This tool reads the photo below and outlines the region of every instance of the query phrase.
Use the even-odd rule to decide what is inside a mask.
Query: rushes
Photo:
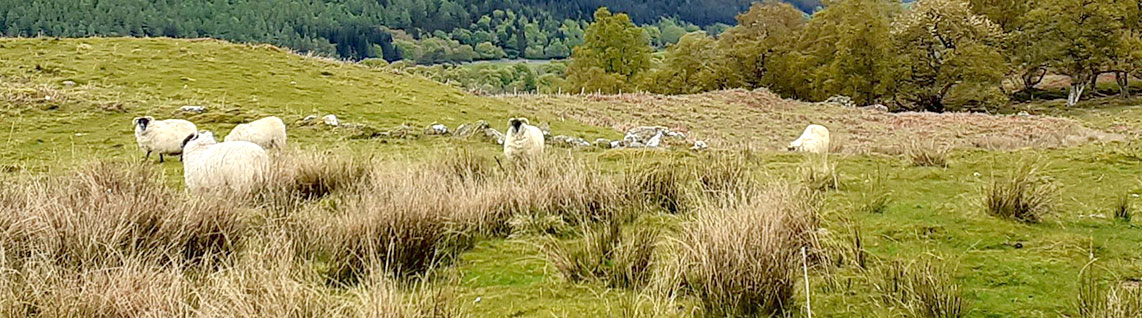
[[[950,147],[937,145],[933,142],[923,143],[917,142],[913,142],[905,146],[905,153],[913,166],[920,167],[937,167],[946,168],[948,165],[947,161]]]
[[[1039,170],[1032,165],[1024,164],[1012,171],[1011,175],[1005,178],[996,176],[988,185],[983,188],[983,203],[987,213],[1000,218],[1026,223],[1038,223],[1044,216],[1052,211],[1057,189],[1039,175]]]
[[[1114,218],[1120,220],[1127,224],[1131,223],[1133,213],[1133,209],[1130,203],[1131,194],[1125,194],[1118,197],[1114,207]]]
[[[612,221],[591,225],[582,225],[582,239],[562,242],[550,240],[542,244],[542,248],[553,266],[571,282],[601,281],[612,287],[640,289],[648,285],[653,262],[653,256],[659,234],[656,230],[648,228],[636,228],[631,233],[624,235],[618,222]]]
[[[944,268],[927,261],[916,263],[906,263],[898,261],[894,261],[884,264],[879,276],[874,281],[874,286],[881,295],[881,301],[888,306],[896,306],[905,309],[913,315],[928,318],[952,318],[963,317],[966,312],[966,305],[961,293],[960,288],[954,281],[951,273]]]

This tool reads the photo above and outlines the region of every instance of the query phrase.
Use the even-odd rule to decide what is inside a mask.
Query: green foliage
[[[748,12],[737,16],[738,25],[724,32],[717,46],[724,53],[719,62],[720,81],[724,81],[726,87],[742,87],[753,88],[768,86],[776,91],[782,91],[783,87],[796,84],[784,83],[783,79],[768,73],[770,69],[784,67],[778,64],[783,61],[774,57],[786,56],[790,53],[792,44],[798,31],[804,26],[805,20],[802,13],[789,4],[773,1],[753,3]]]
[[[900,10],[899,2],[895,0],[839,0],[830,2],[827,7],[812,16],[801,37],[799,49],[804,59],[800,69],[814,70],[809,72],[794,72],[793,74],[809,77],[798,83],[808,84],[810,95],[805,97],[815,100],[822,100],[835,95],[850,96],[858,105],[867,105],[891,98],[891,93],[896,62],[893,57],[890,29],[892,16]]]
[[[718,53],[715,40],[703,32],[686,33],[677,44],[671,46],[667,49],[663,63],[654,69],[647,78],[652,82],[643,85],[653,92],[668,94],[685,94],[696,93],[716,89],[717,75],[714,63]]]
[[[895,51],[903,66],[899,75],[898,94],[911,108],[937,112],[972,106],[993,106],[1005,103],[1005,98],[998,89],[1005,73],[1003,59],[996,48],[1001,37],[1001,29],[984,17],[973,14],[965,0],[921,0],[894,22],[892,33],[895,43]]]
[[[603,6],[595,14],[595,20],[586,31],[586,40],[583,45],[576,47],[573,52],[572,61],[568,69],[568,80],[573,90],[583,90],[615,93],[625,89],[629,91],[630,81],[636,76],[650,68],[652,50],[645,33],[631,22],[629,16],[623,13],[613,14]]]
[[[1115,17],[1117,8],[1112,1],[1102,0],[1044,0],[1024,17],[1028,23],[1028,31],[1037,40],[1045,44],[1047,60],[1054,70],[1071,78],[1071,87],[1067,105],[1072,106],[1077,103],[1090,83],[1109,61],[1120,43],[1118,34],[1121,24]]]

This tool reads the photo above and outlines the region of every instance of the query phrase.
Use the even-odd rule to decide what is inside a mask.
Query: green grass
[[[436,121],[451,126],[484,118],[501,129],[506,118],[523,114],[551,124],[556,134],[612,138],[621,136],[613,127],[664,118],[638,115],[621,101],[593,100],[574,107],[608,105],[616,117],[587,125],[581,117],[604,110],[579,110],[568,115],[563,107],[577,102],[570,97],[523,106],[531,99],[480,98],[413,76],[395,74],[347,63],[299,56],[270,47],[237,45],[210,40],[196,41],[161,39],[1,39],[0,44],[0,87],[14,91],[47,87],[69,97],[63,102],[16,103],[0,98],[0,179],[44,172],[61,174],[77,164],[94,161],[135,161],[142,157],[134,142],[130,121],[134,116],[180,117],[175,110],[186,104],[235,111],[198,120],[200,127],[225,134],[238,118],[279,115],[291,123],[309,114],[337,114],[345,121],[386,129],[406,122],[418,128]],[[1071,148],[995,151],[960,149],[949,152],[947,168],[914,167],[903,157],[878,154],[851,154],[831,157],[844,187],[827,193],[823,224],[833,236],[845,234],[842,219],[851,219],[860,229],[863,246],[874,268],[888,262],[935,258],[950,269],[967,303],[966,317],[1044,317],[1075,316],[1080,269],[1095,256],[1097,266],[1122,279],[1142,279],[1142,230],[1113,218],[1113,204],[1125,193],[1142,193],[1142,161],[1124,159],[1119,144],[1088,144]],[[620,316],[632,306],[645,309],[657,301],[630,301],[637,293],[592,282],[575,284],[565,281],[547,261],[533,238],[482,239],[453,265],[459,273],[457,302],[472,317],[583,317]],[[304,150],[344,152],[357,156],[390,159],[436,160],[459,149],[490,158],[499,152],[498,145],[436,137],[408,140],[353,139],[335,130],[290,126],[291,143]],[[1027,225],[993,218],[983,210],[981,189],[993,175],[1001,175],[1025,160],[1035,160],[1059,186],[1056,211],[1037,224]],[[881,304],[864,271],[850,265],[830,271],[810,270],[814,317],[895,317],[903,313]],[[1131,101],[1117,105],[1091,105],[1068,111],[1050,107],[1043,112],[1076,119],[1088,127],[1130,135],[1142,130],[1142,113]],[[686,151],[575,151],[576,156],[599,160],[601,169],[616,172],[636,164],[668,160],[691,166],[702,165],[700,157]],[[761,148],[746,157],[757,179],[798,182],[802,156]],[[736,123],[729,128],[751,129],[746,119],[756,108],[740,108],[723,98],[701,99],[718,107],[717,116],[663,111],[671,123],[689,120]],[[701,122],[692,131],[709,131],[728,148],[734,140],[754,140],[763,145],[781,145],[786,137],[720,130]],[[645,215],[635,225],[662,228],[666,237],[689,215]],[[892,194],[882,213],[862,213],[854,208],[882,189]],[[171,183],[182,177],[180,163],[173,159],[162,166]],[[793,316],[803,316],[804,286],[798,284]],[[840,111],[829,110],[837,128],[851,122]],[[781,127],[794,138],[801,123]],[[763,111],[792,113],[801,118],[801,111],[779,108]],[[847,136],[861,136],[862,130],[850,129]],[[62,85],[66,80],[78,82],[76,88]],[[689,306],[694,299],[681,299],[681,306]],[[878,189],[866,186],[878,178]],[[1107,218],[1081,217],[1101,213]]]

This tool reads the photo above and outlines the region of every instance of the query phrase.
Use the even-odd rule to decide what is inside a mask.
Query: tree
[[[1085,90],[1109,62],[1121,41],[1118,35],[1120,23],[1114,16],[1115,9],[1111,0],[1043,0],[1040,5],[1028,13],[1028,21],[1037,21],[1029,26],[1029,31],[1035,39],[1044,43],[1047,47],[1048,60],[1055,71],[1070,77],[1071,81],[1067,102],[1068,107],[1073,106],[1080,100]]]
[[[891,35],[895,42],[895,50],[902,64],[901,73],[898,77],[898,96],[908,107],[937,112],[944,112],[949,104],[946,99],[951,95],[957,97],[959,106],[978,105],[987,107],[1001,102],[1003,95],[998,91],[1004,75],[1003,59],[996,47],[1002,37],[999,27],[986,18],[972,13],[967,2],[963,0],[920,0],[893,23]]]
[[[1008,68],[1007,72],[1017,85],[1017,90],[1032,93],[1034,87],[1040,83],[1047,73],[1047,63],[1044,45],[1032,34],[1026,31],[1028,26],[1039,21],[1028,20],[1026,15],[1034,7],[1034,1],[1022,0],[970,0],[971,9],[975,14],[984,16],[999,26],[1004,34],[1000,47],[1000,51],[1005,58]]]
[[[805,57],[805,62],[797,68],[800,74],[804,74],[809,78],[803,82],[811,88],[811,99],[822,100],[833,95],[851,96],[859,104],[871,104],[890,97],[893,81],[895,62],[893,58],[893,45],[890,37],[891,19],[900,9],[899,0],[835,0],[827,3],[826,7],[812,16],[801,36],[799,49]]]
[[[1129,76],[1136,76],[1142,68],[1142,0],[1122,0],[1117,2],[1120,6],[1119,17],[1122,28],[1120,32],[1118,49],[1112,57],[1113,63],[1113,68],[1120,91],[1120,97],[1125,98],[1130,97]]]
[[[718,42],[719,50],[724,53],[718,67],[727,85],[721,86],[757,88],[764,86],[764,78],[770,58],[788,53],[797,33],[806,24],[802,13],[789,4],[770,0],[760,3],[754,3],[748,11],[738,16],[738,25],[726,31]]]
[[[703,32],[695,32],[684,35],[677,44],[672,45],[667,49],[665,59],[661,65],[655,69],[650,77],[654,85],[648,85],[653,92],[668,94],[688,94],[711,90],[716,88],[715,73],[713,62],[717,54],[714,39]]]
[[[568,69],[568,81],[574,89],[591,88],[610,93],[614,93],[626,88],[631,79],[650,68],[652,50],[644,32],[632,23],[626,14],[612,14],[606,7],[600,7],[595,14],[595,21],[587,28],[584,43],[573,50],[571,64]]]

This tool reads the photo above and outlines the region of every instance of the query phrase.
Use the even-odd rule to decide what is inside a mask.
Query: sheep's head
[[[185,150],[188,145],[199,145],[197,144],[206,145],[215,144],[216,142],[214,138],[213,133],[209,131],[200,131],[186,137],[181,144],[181,148]]]
[[[509,120],[510,127],[509,130],[513,131],[518,132],[523,125],[529,124],[529,123],[528,119],[524,118],[513,118]]]
[[[787,148],[788,151],[794,151],[800,148],[802,143],[802,141],[800,138],[790,143]]]
[[[142,117],[138,117],[133,120],[134,125],[136,126],[139,131],[145,131],[150,123],[155,120],[154,119],[154,118],[150,116],[146,116]]]

